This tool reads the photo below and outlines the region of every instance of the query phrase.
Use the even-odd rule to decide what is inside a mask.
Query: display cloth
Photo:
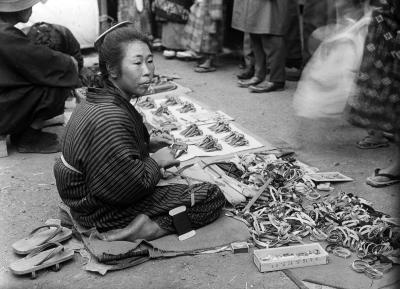
[[[144,117],[144,121],[157,128],[163,128],[164,123],[168,129],[170,123],[176,127],[171,130],[171,134],[177,139],[179,139],[188,144],[188,151],[178,159],[182,161],[186,161],[198,157],[221,156],[253,149],[259,148],[264,145],[252,136],[246,133],[240,128],[232,122],[233,118],[222,112],[211,112],[184,95],[178,95],[172,96],[169,94],[163,94],[166,96],[159,98],[152,98],[149,102],[154,100],[154,107],[142,104],[147,101],[146,97],[142,98],[139,102],[135,102],[135,107],[141,112]],[[198,145],[207,136],[212,136],[220,146],[218,150],[207,151],[203,149]],[[225,140],[231,132],[235,132],[243,137],[248,142],[244,145],[240,146],[231,145]],[[219,120],[229,123],[229,130],[221,132],[214,131],[209,128]],[[193,124],[196,124],[200,131],[201,135],[190,136],[183,134],[188,127]],[[181,103],[171,105],[165,104],[172,97]],[[158,114],[157,111],[163,106],[167,108],[167,112]],[[192,105],[192,110],[188,111],[182,110],[184,106]]]
[[[106,255],[106,259],[112,255],[121,257],[118,253],[123,248],[127,251],[132,248],[130,255],[118,264],[108,258],[109,264],[99,263],[95,257],[86,265],[86,269],[104,274],[109,270],[116,270],[136,265],[153,258],[163,258],[178,256],[191,253],[185,250],[200,250],[196,240],[203,235],[212,234],[216,227],[215,236],[205,238],[201,248],[208,248],[213,247],[223,250],[227,247],[206,243],[218,236],[224,238],[230,235],[237,241],[248,239],[249,233],[259,249],[266,245],[272,247],[301,242],[309,243],[312,236],[312,242],[318,242],[325,248],[327,239],[331,239],[336,246],[342,244],[333,238],[346,235],[346,240],[351,241],[354,237],[350,231],[361,229],[358,223],[355,228],[350,226],[346,229],[341,223],[352,210],[355,218],[372,228],[391,228],[395,231],[396,226],[389,225],[380,212],[374,211],[372,207],[364,206],[365,200],[344,192],[337,194],[330,192],[324,196],[316,191],[307,177],[307,172],[310,168],[290,157],[283,157],[267,145],[268,146],[250,151],[243,151],[237,154],[205,158],[208,164],[213,161],[234,162],[241,169],[252,167],[256,173],[247,175],[247,180],[252,188],[260,187],[260,179],[258,175],[260,168],[266,177],[271,179],[269,190],[263,191],[253,203],[248,196],[245,202],[235,206],[226,213],[234,219],[222,218],[207,226],[197,230],[197,235],[184,244],[177,239],[176,235],[171,235],[152,242],[139,241],[135,243],[129,242],[106,242],[112,254]],[[291,269],[299,279],[336,288],[383,288],[396,282],[398,277],[398,265],[394,265],[390,271],[384,273],[381,279],[370,279],[365,275],[352,270],[351,265],[357,254],[357,250],[352,252],[350,258],[344,259],[329,253],[329,263],[325,265]],[[383,243],[392,238],[381,240],[366,238],[365,233],[359,233],[359,237],[368,242],[382,243],[379,248],[383,251],[388,249]],[[240,222],[247,237],[235,232],[231,227],[238,223],[228,223],[233,220]],[[90,239],[90,235],[82,231],[81,235],[88,240],[93,249],[97,247],[102,240]],[[268,239],[263,237],[264,233],[281,236],[281,238]],[[168,100],[168,93],[158,94],[158,99]],[[92,250],[92,255],[98,256],[103,255],[101,250]],[[317,220],[326,214],[334,213],[333,217],[323,217],[322,222]],[[318,208],[310,209],[310,205],[318,204]],[[338,226],[345,230],[344,235],[339,231]],[[223,240],[219,244],[228,244],[227,240]],[[336,218],[343,220],[337,223],[333,220]],[[250,214],[243,214],[247,207]],[[191,175],[187,172],[188,176],[196,177],[196,173]],[[279,190],[283,187],[292,191]],[[395,244],[395,240],[391,239],[391,244]],[[137,250],[139,256],[133,256]],[[368,248],[361,246],[365,250],[369,252]],[[293,209],[287,210],[287,205]],[[275,231],[280,228],[284,231]],[[382,235],[387,235],[381,230]],[[376,223],[370,223],[373,219]],[[312,170],[308,173],[316,172]]]
[[[85,228],[79,225],[71,216],[68,208],[64,204],[60,204],[60,210],[63,216],[67,216],[72,223],[74,228],[75,236],[83,242],[85,248],[81,255],[87,256],[90,261],[86,264],[85,269],[89,271],[95,271],[103,275],[108,271],[118,270],[137,265],[152,259],[166,258],[207,253],[214,253],[220,251],[230,250],[229,244],[239,241],[245,241],[250,237],[249,232],[245,224],[237,220],[228,217],[223,214],[214,222],[206,226],[196,230],[196,235],[193,237],[184,241],[179,241],[175,234],[165,236],[156,240],[149,242],[140,239],[136,242],[118,241],[109,242],[100,240],[93,235],[94,230]]]
[[[245,179],[248,187],[257,188],[261,179],[256,175],[265,173],[268,179],[266,188],[258,189],[263,192],[250,201],[238,204],[231,210],[232,216],[246,223],[251,233],[255,246],[264,249],[295,245],[297,243],[318,242],[329,254],[329,262],[323,265],[291,269],[299,279],[336,288],[383,288],[399,281],[399,269],[394,256],[398,256],[398,219],[386,215],[373,209],[372,204],[354,194],[342,192],[325,194],[314,189],[314,185],[309,181],[308,177],[311,173],[293,158],[289,159],[258,153],[241,155],[237,158],[214,163],[222,169],[229,172],[229,177],[236,180]],[[362,269],[366,267],[352,267],[353,261],[357,260],[358,264],[366,264],[368,256],[373,261],[368,264],[377,268],[371,275],[355,271],[355,269]],[[336,249],[342,250],[347,254],[339,254]],[[246,176],[246,172],[253,172]],[[366,233],[366,229],[371,232]]]

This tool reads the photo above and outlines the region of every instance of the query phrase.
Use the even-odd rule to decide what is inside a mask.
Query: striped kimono
[[[96,227],[100,232],[125,227],[140,213],[145,214],[155,221],[164,229],[174,231],[172,224],[172,219],[168,214],[169,210],[186,204],[188,215],[194,228],[203,226],[215,220],[219,215],[225,200],[223,195],[218,186],[208,183],[203,183],[190,187],[186,185],[173,185],[160,187],[156,186],[161,177],[158,165],[149,155],[148,149],[149,135],[141,116],[136,109],[113,88],[107,87],[106,89],[90,88],[86,100],[77,107],[67,125],[62,145],[62,153],[66,162],[72,169],[59,159],[55,163],[54,170],[58,191],[62,200],[71,210],[72,216],[84,227]],[[195,205],[191,206],[191,193],[194,193]]]
[[[224,14],[224,7],[223,0],[196,0],[190,10],[189,19],[185,27],[183,43],[186,48],[198,53],[215,54],[221,51],[223,42]]]

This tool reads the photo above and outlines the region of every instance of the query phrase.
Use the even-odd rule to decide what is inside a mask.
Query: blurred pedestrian
[[[304,0],[303,21],[303,60],[305,65],[309,60],[322,41],[330,36],[342,27],[348,25],[349,18],[355,21],[360,19],[365,14],[363,9],[365,4],[369,4],[373,5],[380,0]]]
[[[310,41],[312,33],[318,28],[322,27],[327,25],[336,23],[336,17],[335,0],[304,0],[303,21],[303,43],[304,47],[303,52],[303,58],[305,63],[310,59],[312,55],[316,48]]]

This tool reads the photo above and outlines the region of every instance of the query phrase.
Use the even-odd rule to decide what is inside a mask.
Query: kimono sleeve
[[[84,62],[79,43],[75,37],[69,29],[63,26],[59,25],[54,25],[56,30],[57,30],[63,35],[65,50],[63,52],[74,57],[77,61],[78,63],[79,71],[82,69]]]
[[[90,153],[92,157],[86,170],[88,176],[87,181],[88,187],[93,197],[99,199],[103,202],[115,206],[128,206],[151,194],[161,177],[160,170],[155,160],[148,156],[141,156],[140,149],[145,141],[142,136],[137,133],[135,129],[131,130],[120,120],[125,116],[112,116],[105,114],[94,133],[92,149]]]

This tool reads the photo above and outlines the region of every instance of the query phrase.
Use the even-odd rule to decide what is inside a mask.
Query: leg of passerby
[[[245,68],[237,75],[238,79],[249,79],[254,76],[254,62],[255,62],[253,50],[252,50],[250,37],[249,33],[244,33],[243,42],[243,55],[245,66]]]
[[[266,58],[269,64],[268,66],[270,69],[270,75],[269,80],[266,79],[262,82],[256,85],[249,86],[250,92],[263,93],[270,92],[274,91],[283,90],[285,83],[286,76],[285,73],[285,68],[286,48],[284,38],[281,36],[265,34],[261,38],[263,50],[266,56]]]
[[[255,62],[254,65],[254,76],[249,79],[245,80],[239,80],[237,84],[241,87],[248,87],[251,85],[255,85],[261,82],[265,79],[267,72],[266,60],[266,56],[264,50],[262,46],[262,34],[250,34],[251,46],[253,50]]]
[[[300,14],[298,2],[297,0],[290,0],[289,2],[288,25],[288,30],[285,36],[285,40],[287,49],[286,64],[285,62],[287,68],[292,68],[301,69],[302,65],[302,46],[300,26]]]
[[[286,62],[286,80],[291,81],[298,81],[301,75],[303,63],[302,56],[302,46],[300,26],[300,14],[298,2],[297,0],[289,0],[288,30],[285,36],[285,41],[287,49]]]
[[[215,54],[205,54],[205,58],[204,59],[194,70],[196,72],[203,73],[207,72],[211,72],[216,71],[216,67],[215,67],[214,63],[216,56]]]
[[[368,185],[375,187],[382,187],[392,185],[400,182],[400,134],[398,133],[393,137],[395,138],[394,142],[396,147],[396,152],[392,160],[391,164],[387,167],[383,169],[375,169],[373,176],[369,177],[366,181]]]

